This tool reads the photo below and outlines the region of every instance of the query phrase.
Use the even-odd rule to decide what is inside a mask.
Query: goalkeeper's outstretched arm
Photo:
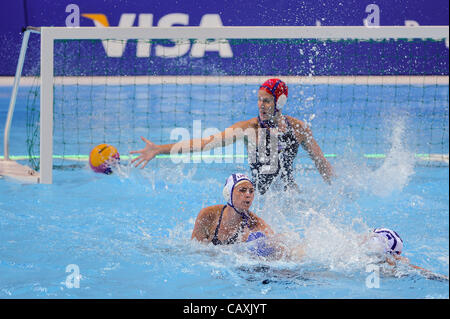
[[[251,126],[252,122],[251,120],[237,122],[223,131],[205,138],[201,138],[186,140],[175,143],[158,145],[141,136],[142,141],[146,144],[144,148],[136,151],[131,151],[130,154],[140,154],[131,160],[131,164],[135,163],[135,167],[139,167],[144,168],[148,163],[151,160],[160,154],[182,154],[186,153],[199,152],[212,149],[216,147],[222,147],[234,142],[239,139],[243,138],[248,131],[247,129]]]

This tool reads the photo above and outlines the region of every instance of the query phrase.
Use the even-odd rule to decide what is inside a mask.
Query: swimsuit
[[[239,214],[243,217],[244,220],[242,221],[238,230],[234,235],[224,242],[220,241],[218,238],[218,234],[222,219],[224,210],[227,206],[226,204],[222,209],[218,224],[215,230],[214,237],[213,237],[211,242],[215,245],[223,245],[234,244],[237,240],[238,237],[240,233],[244,230],[245,226],[248,226],[248,216],[243,214]]]
[[[257,231],[249,234],[247,241],[247,243],[254,241],[248,248],[250,252],[259,256],[265,257],[269,256],[275,252],[275,248],[266,245],[265,240],[265,236],[263,232]],[[246,218],[243,217],[244,220],[242,221],[238,230],[235,234],[224,242],[220,241],[218,238],[218,234],[222,219],[224,210],[227,206],[226,204],[222,209],[218,224],[215,230],[214,236],[211,241],[215,245],[227,245],[236,243],[238,238],[239,234],[243,232],[245,226],[250,227],[248,224],[248,216],[241,214],[241,216],[246,216]]]
[[[287,118],[285,117],[287,125],[287,131],[282,134],[278,135],[278,162],[276,171],[272,173],[265,173],[261,171],[262,167],[268,165],[270,163],[261,163],[258,153],[258,149],[256,146],[255,162],[250,164],[253,179],[255,183],[256,187],[260,194],[264,194],[267,190],[275,178],[281,173],[281,180],[283,181],[285,190],[291,187],[296,187],[295,181],[293,175],[293,162],[298,152],[299,144],[295,136],[294,131]],[[267,127],[276,127],[268,122],[264,123],[258,116],[258,121],[261,128],[266,128],[266,146],[265,153],[266,157],[270,158],[270,131]]]

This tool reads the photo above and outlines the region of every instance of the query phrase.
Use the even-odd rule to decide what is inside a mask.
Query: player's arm
[[[407,265],[412,268],[417,270],[425,277],[429,279],[439,280],[444,281],[449,281],[449,280],[448,276],[443,275],[434,273],[429,270],[423,268],[410,263],[409,259],[408,258],[396,255],[392,256],[394,260],[392,261],[387,260],[388,264],[392,265],[390,266],[395,266],[397,262],[401,262]]]
[[[256,220],[257,221],[258,229],[259,230],[266,234],[268,236],[272,236],[275,234],[271,227],[261,218],[252,213],[251,214],[252,218]]]
[[[276,252],[273,258],[277,259],[285,257],[294,261],[302,261],[305,255],[305,248],[303,244],[299,244],[292,247],[288,247],[285,243],[287,237],[288,239],[288,234],[276,234],[268,224],[260,217],[256,217],[258,221],[259,229],[265,233],[268,237],[267,245],[270,245],[276,249]]]
[[[270,238],[270,242],[276,247],[277,252],[274,257],[278,259],[281,258],[287,258],[293,261],[299,262],[303,260],[306,254],[305,251],[305,246],[303,243],[292,245],[294,244],[289,244],[289,234],[282,233],[280,234],[275,234]]]
[[[146,145],[143,149],[135,151],[131,151],[130,154],[141,154],[137,157],[131,160],[131,164],[136,162],[135,166],[138,167],[142,164],[143,169],[149,161],[159,154],[180,154],[194,152],[198,152],[211,149],[217,147],[222,147],[234,142],[239,139],[243,138],[245,132],[251,125],[251,120],[237,122],[223,131],[205,138],[200,138],[182,141],[176,143],[159,145],[156,144],[143,137],[140,137]]]
[[[314,138],[311,129],[305,125],[302,121],[291,117],[289,117],[290,122],[294,129],[295,135],[297,140],[308,153],[311,158],[314,162],[316,167],[323,178],[326,182],[331,183],[331,180],[334,175],[333,169],[331,165],[326,158],[325,158],[321,149]]]
[[[213,213],[214,213],[212,207],[206,207],[201,210],[198,215],[196,219],[193,231],[191,237],[191,239],[195,239],[199,241],[200,242],[206,243],[210,241],[211,240],[209,232],[210,226],[214,218]]]

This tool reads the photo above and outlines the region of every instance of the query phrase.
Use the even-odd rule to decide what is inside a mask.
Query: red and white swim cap
[[[274,97],[275,105],[277,107],[281,109],[286,103],[287,102],[288,90],[286,83],[281,80],[277,78],[273,78],[264,82],[260,87],[260,89],[262,89],[269,93]]]

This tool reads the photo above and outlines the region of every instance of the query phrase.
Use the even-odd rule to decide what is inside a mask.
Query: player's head
[[[260,117],[265,120],[267,119],[263,117],[270,117],[275,115],[286,104],[287,100],[288,92],[288,88],[285,82],[277,78],[273,78],[264,82],[260,87],[258,94],[258,104],[260,112]]]
[[[233,174],[227,178],[223,191],[223,195],[228,205],[235,208],[239,210],[249,210],[254,198],[254,187],[252,181],[244,174]]]
[[[403,249],[403,242],[399,235],[394,231],[387,228],[374,228],[372,236],[370,243],[381,252],[400,255]]]

